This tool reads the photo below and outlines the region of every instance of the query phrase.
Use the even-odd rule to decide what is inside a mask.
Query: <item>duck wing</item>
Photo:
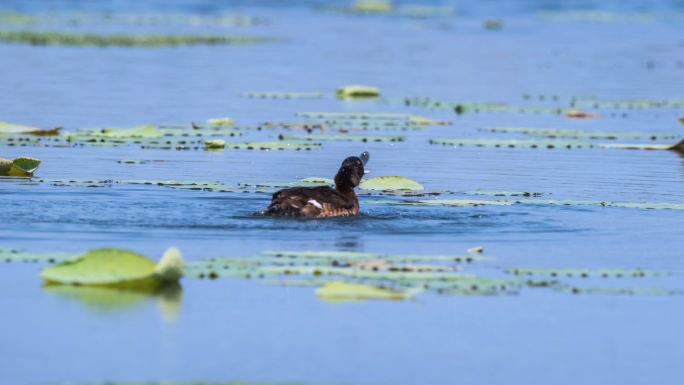
[[[263,213],[267,215],[298,216],[320,216],[327,207],[334,207],[348,209],[353,208],[353,202],[349,202],[335,190],[326,186],[324,187],[304,187],[284,189],[273,194],[272,201],[268,208]]]

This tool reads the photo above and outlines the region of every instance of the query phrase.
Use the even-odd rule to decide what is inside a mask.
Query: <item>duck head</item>
[[[364,168],[369,159],[369,152],[364,152],[359,156],[354,156],[346,158],[343,162],[338,172],[335,177],[335,184],[337,189],[341,191],[347,191],[352,190],[359,185],[365,172]]]

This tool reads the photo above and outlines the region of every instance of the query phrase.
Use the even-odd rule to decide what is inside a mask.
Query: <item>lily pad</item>
[[[40,253],[28,252],[21,250],[0,248],[0,261],[11,262],[40,263],[54,263],[67,261],[75,256],[72,254],[56,252]]]
[[[230,126],[234,125],[234,122],[232,118],[228,117],[224,117],[222,118],[217,118],[209,119],[207,120],[207,124],[211,126]]]
[[[376,286],[361,284],[348,283],[341,281],[331,281],[326,283],[321,287],[316,290],[317,295],[321,298],[328,301],[343,301],[366,300],[404,300],[413,296],[416,292],[408,291],[404,291],[392,290]]]
[[[361,85],[351,85],[336,89],[336,96],[341,99],[373,98],[380,97],[380,91],[378,88],[369,86]]]
[[[205,148],[209,150],[224,149],[226,145],[226,141],[221,139],[216,139],[214,140],[208,140],[204,141]]]
[[[546,148],[550,149],[559,148],[591,148],[595,146],[591,142],[575,141],[565,141],[533,140],[508,140],[486,139],[476,139],[464,138],[462,139],[432,139],[428,141],[431,144],[454,146],[494,147],[511,148]]]
[[[0,122],[0,135],[5,134],[26,134],[30,135],[43,136],[58,135],[61,129],[61,127],[49,129],[45,129],[15,124],[4,122]]]
[[[93,286],[126,287],[155,287],[163,284],[177,282],[183,274],[183,259],[179,250],[174,248],[168,249],[157,264],[145,256],[130,251],[104,248],[90,251],[75,259],[44,269],[41,273],[41,277],[49,284],[63,284]]]
[[[392,2],[388,0],[357,0],[352,7],[353,10],[357,12],[378,12],[382,13],[391,12],[394,8]]]
[[[639,269],[582,269],[560,268],[514,268],[506,270],[507,273],[520,276],[529,276],[538,275],[554,277],[559,277],[594,278],[598,277],[603,278],[635,278],[652,277],[666,275],[662,272],[650,271]]]
[[[5,176],[28,177],[32,176],[35,171],[40,165],[41,161],[37,159],[28,157],[20,157],[13,160],[4,159],[0,158],[0,176]]]
[[[405,136],[399,136],[377,135],[374,136],[368,135],[346,135],[348,134],[340,135],[318,134],[281,134],[278,139],[282,140],[291,141],[295,140],[316,141],[347,141],[370,142],[401,142],[405,141]]]
[[[242,97],[254,99],[319,99],[323,98],[323,93],[319,92],[291,92],[269,91],[265,91],[263,92],[247,92],[242,94]]]
[[[626,139],[648,139],[652,140],[663,139],[676,139],[680,135],[672,134],[650,133],[618,132],[592,131],[585,130],[567,129],[533,128],[528,127],[491,127],[478,129],[482,131],[497,133],[517,133],[526,135],[543,136],[553,138],[574,138],[597,139],[604,139],[611,140],[623,138]]]
[[[424,190],[424,187],[419,183],[411,179],[399,176],[382,176],[363,180],[359,187],[365,190],[380,190],[384,191],[401,190]]]

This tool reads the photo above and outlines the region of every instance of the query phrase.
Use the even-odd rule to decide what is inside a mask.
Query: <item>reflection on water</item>
[[[151,290],[139,289],[130,289],[103,287],[63,285],[45,285],[43,290],[66,300],[80,302],[88,309],[97,312],[125,311],[132,310],[149,301],[156,301],[161,314],[166,321],[172,321],[176,320],[180,312],[182,300],[182,286],[176,283],[165,285]]]

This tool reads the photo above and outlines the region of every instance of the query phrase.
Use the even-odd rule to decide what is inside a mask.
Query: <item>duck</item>
[[[355,216],[359,215],[360,208],[357,196],[354,190],[360,183],[365,171],[365,167],[369,159],[369,152],[364,152],[359,156],[351,156],[344,159],[334,179],[335,184],[334,188],[329,186],[311,187],[297,187],[284,189],[274,192],[270,205],[260,213],[267,216],[312,217],[320,218],[324,217]]]

